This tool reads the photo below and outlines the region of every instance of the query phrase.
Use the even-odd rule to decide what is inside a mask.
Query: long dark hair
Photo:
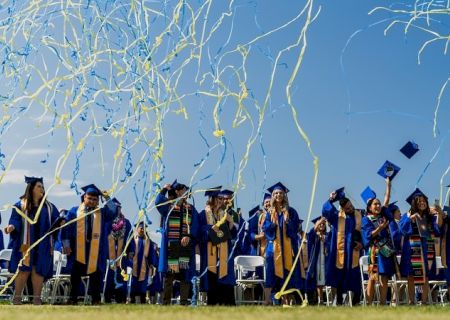
[[[34,202],[33,195],[33,190],[37,183],[41,181],[34,181],[32,182],[27,184],[27,186],[24,193],[20,198],[20,199],[25,201],[26,207],[21,209],[24,209],[29,212],[31,211]],[[45,190],[44,188],[44,192],[43,196],[45,196]]]
[[[375,198],[371,198],[367,201],[366,212],[372,214],[371,210],[370,209],[371,206],[374,201],[377,200],[381,202],[379,199]]]

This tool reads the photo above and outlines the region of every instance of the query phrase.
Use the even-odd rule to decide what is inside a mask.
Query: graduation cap
[[[26,184],[29,184],[39,182],[43,184],[43,177],[32,177],[24,176],[24,180]]]
[[[249,217],[251,217],[257,213],[260,209],[260,206],[259,205],[253,208],[249,211]]]
[[[145,221],[143,220],[138,222],[135,224],[136,229],[137,228],[141,227],[145,228]]]
[[[272,195],[271,197],[271,194],[267,193],[264,194],[263,202],[264,202],[268,199],[271,199]]]
[[[178,182],[176,178],[175,181],[171,184],[171,188],[175,190],[180,190],[184,188],[188,189],[188,187],[184,184]]]
[[[204,194],[205,196],[212,197],[217,197],[222,187],[223,186],[216,186],[218,187],[211,188],[206,190]]]
[[[418,188],[416,188],[415,191],[414,191],[410,194],[406,200],[411,206],[414,199],[415,198],[419,196],[423,196],[427,201],[428,199],[428,197]]]
[[[400,150],[400,152],[405,155],[408,159],[411,159],[419,150],[419,148],[417,144],[412,141],[408,141]]]
[[[289,189],[284,186],[281,182],[279,182],[275,184],[267,189],[272,195],[273,191],[277,190],[281,190],[286,193],[290,192],[289,191]]]
[[[397,166],[391,162],[386,160],[382,167],[379,169],[377,173],[384,178],[389,178],[391,181],[397,175],[400,170],[400,167]]]
[[[344,191],[345,187],[342,187],[334,191],[336,194],[335,198],[333,202],[339,201],[344,198],[345,198],[345,193]]]
[[[122,206],[120,202],[118,202],[120,201],[116,199],[118,198],[113,198],[112,201],[116,206],[121,207]]]
[[[323,216],[319,216],[315,218],[310,221],[315,225],[322,217]]]
[[[96,195],[98,196],[102,195],[102,193],[100,189],[93,184],[89,184],[81,188],[86,194]]]
[[[392,212],[397,211],[395,210],[399,210],[399,207],[396,205],[397,201],[396,201],[394,202],[393,202],[388,205],[388,209]]]
[[[233,197],[234,193],[233,191],[226,189],[224,189],[219,192],[218,196],[225,197],[231,197],[229,198]]]
[[[370,199],[372,199],[376,198],[376,193],[369,187],[371,186],[367,186],[363,191],[361,194],[361,198],[362,198],[365,204],[367,204]]]

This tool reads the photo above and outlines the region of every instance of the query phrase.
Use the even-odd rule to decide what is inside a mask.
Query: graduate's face
[[[319,224],[318,229],[320,232],[324,232],[326,229],[326,225],[325,220],[324,222]]]
[[[40,182],[36,182],[35,186],[33,188],[32,192],[32,196],[34,201],[40,201],[43,197],[45,192],[43,184]]]
[[[284,192],[282,190],[276,189],[278,190],[274,190],[272,194],[272,198],[273,198],[275,203],[280,204],[283,202],[284,198]]]
[[[428,203],[424,196],[419,196],[417,199],[417,203],[418,207],[417,208],[421,211],[423,211],[427,209],[428,207]]]
[[[395,210],[393,215],[395,220],[400,220],[401,217],[401,213],[399,209]]]
[[[269,209],[270,208],[270,204],[271,200],[269,197],[268,199],[264,200],[264,204],[263,205],[265,209]]]
[[[94,208],[98,206],[99,200],[99,196],[89,194],[85,194],[83,203],[84,203],[85,206],[89,208]]]
[[[182,200],[187,200],[188,196],[187,189],[185,188],[181,188],[183,189],[175,190],[176,196],[176,197],[181,199]]]
[[[371,204],[370,207],[370,212],[376,215],[378,215],[381,211],[381,201],[380,203],[379,199],[374,199]]]

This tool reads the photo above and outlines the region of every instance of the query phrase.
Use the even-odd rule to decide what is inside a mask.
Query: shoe
[[[42,301],[40,297],[38,298],[33,298],[33,305],[42,305]]]
[[[15,305],[22,305],[22,297],[20,296],[14,296],[12,300],[12,304]]]

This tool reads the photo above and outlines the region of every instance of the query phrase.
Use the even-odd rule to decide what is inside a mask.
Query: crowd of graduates
[[[9,236],[8,248],[13,251],[8,266],[9,272],[16,273],[12,303],[18,305],[23,303],[23,290],[27,284],[32,287],[32,304],[42,304],[41,295],[44,282],[53,276],[53,251],[57,250],[68,256],[64,272],[70,275],[71,286],[68,304],[77,304],[82,291],[84,277],[89,275],[89,292],[92,304],[109,303],[151,303],[171,304],[175,296],[179,296],[179,303],[186,306],[197,291],[205,293],[207,305],[235,305],[235,285],[234,258],[241,255],[263,256],[265,263],[264,268],[256,270],[252,278],[265,279],[263,290],[254,292],[267,305],[301,303],[304,298],[311,304],[324,303],[324,288],[330,288],[331,300],[342,305],[344,297],[350,297],[354,306],[359,303],[363,292],[360,273],[361,257],[368,256],[368,280],[364,295],[369,304],[373,302],[377,290],[381,306],[398,301],[398,292],[389,291],[388,281],[394,277],[408,283],[407,302],[414,305],[419,299],[422,304],[430,303],[429,280],[445,280],[450,284],[449,217],[437,203],[431,206],[426,195],[417,188],[407,199],[410,209],[402,214],[396,204],[390,202],[392,177],[386,177],[386,192],[382,200],[369,188],[362,193],[367,208],[357,211],[342,188],[331,193],[323,205],[321,214],[312,220],[313,227],[304,231],[297,211],[289,205],[287,188],[280,182],[269,188],[261,203],[250,211],[246,220],[240,210],[234,208],[234,193],[219,186],[205,191],[206,205],[199,211],[189,202],[191,189],[178,181],[163,186],[155,200],[155,205],[161,217],[160,224],[162,236],[160,245],[150,239],[145,220],[139,221],[134,227],[124,215],[121,204],[116,198],[112,199],[93,184],[84,187],[80,204],[68,210],[58,210],[46,197],[42,178],[25,177],[26,187],[25,193],[15,205],[5,231]],[[283,295],[279,301],[274,296],[286,282],[286,289],[297,289],[302,295],[293,294]]]

